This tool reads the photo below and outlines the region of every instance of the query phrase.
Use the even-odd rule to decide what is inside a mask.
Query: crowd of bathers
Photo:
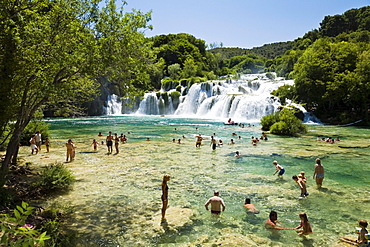
[[[330,136],[331,137],[326,137],[318,136],[317,139],[317,141],[321,141],[333,144],[333,143],[338,142],[340,141],[339,137],[337,137],[334,139]]]

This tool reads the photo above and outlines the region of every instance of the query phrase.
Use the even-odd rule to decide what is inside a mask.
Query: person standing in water
[[[67,151],[66,155],[66,159],[67,163],[68,161],[72,161],[74,158],[74,152],[75,146],[72,141],[73,140],[69,139],[68,140],[66,144]]]
[[[115,137],[114,138],[115,144],[116,154],[120,153],[119,152],[119,145],[120,139],[117,135],[117,133],[115,133]]]
[[[285,170],[281,165],[280,166],[276,160],[274,161],[273,162],[274,166],[275,164],[276,169],[273,175],[274,175],[278,172],[279,172],[278,175],[278,177],[282,177],[285,172]]]
[[[111,131],[109,131],[109,134],[106,138],[106,143],[108,150],[108,154],[112,153],[113,139],[113,137]]]
[[[196,135],[197,139],[196,144],[196,147],[200,148],[201,144],[202,146],[202,141],[203,139],[200,133],[197,137]]]
[[[213,136],[211,136],[211,142],[212,150],[216,150],[217,143],[216,138],[215,140]]]
[[[93,145],[95,153],[97,150],[98,143],[94,138],[93,141],[91,145]]]
[[[162,187],[162,194],[161,198],[162,202],[162,211],[161,209],[162,215],[162,220],[166,219],[165,218],[165,215],[168,204],[168,187],[167,182],[170,181],[170,175],[167,174],[163,176]]]
[[[314,167],[314,171],[313,178],[316,179],[316,183],[319,189],[320,188],[322,187],[322,183],[324,178],[324,168],[322,164],[321,165],[321,161],[318,157],[316,160],[316,163]]]
[[[208,199],[209,200],[205,203],[205,207],[207,211],[209,211],[208,206],[210,203],[211,205],[211,210],[210,210],[212,214],[216,214],[217,215],[221,214],[221,212],[225,211],[226,206],[222,198],[219,197],[219,193],[218,191],[214,191],[214,196]]]

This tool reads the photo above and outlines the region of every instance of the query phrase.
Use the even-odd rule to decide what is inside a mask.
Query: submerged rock
[[[256,235],[249,234],[245,235],[241,234],[226,233],[216,238],[212,238],[212,239],[208,236],[204,235],[200,237],[195,241],[187,245],[182,245],[185,246],[206,246],[204,247],[223,246],[258,246],[271,246],[271,239],[257,237]],[[280,246],[275,243],[274,247],[275,246]]]
[[[161,214],[159,211],[158,215],[154,216],[152,222],[154,231],[160,234],[162,234],[168,232],[177,232],[182,228],[188,225],[194,224],[193,223],[192,218],[195,216],[194,211],[188,208],[176,207],[169,207],[166,211],[166,219],[164,220],[161,219]]]

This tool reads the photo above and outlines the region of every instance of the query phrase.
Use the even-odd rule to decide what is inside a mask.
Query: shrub
[[[65,190],[69,188],[74,181],[76,177],[72,176],[72,171],[66,169],[64,165],[60,163],[55,163],[57,164],[52,164],[44,168],[44,169],[40,175],[40,180],[36,183],[36,187],[42,191],[44,192],[48,192],[58,190]]]
[[[295,116],[295,110],[291,109],[284,108],[284,109],[277,113],[271,114],[266,116],[261,119],[262,130],[269,131],[273,134],[282,135],[289,135],[293,136],[299,133],[307,133],[307,126],[302,123],[302,121]]]
[[[1,231],[0,246],[20,246],[24,247],[33,246],[45,246],[45,240],[50,238],[46,233],[48,232],[42,232],[39,230],[34,229],[33,225],[26,224],[27,217],[33,213],[35,207],[29,207],[26,202],[22,202],[22,206],[17,206],[14,210],[14,218],[7,214],[0,215],[0,223]]]
[[[289,131],[289,127],[286,122],[280,121],[279,121],[275,123],[270,127],[270,131],[272,134],[283,135],[289,135],[287,134],[291,131]]]
[[[278,113],[275,113],[268,115],[261,118],[261,120],[262,130],[267,131],[269,131],[272,125],[277,122],[279,121],[279,115]]]

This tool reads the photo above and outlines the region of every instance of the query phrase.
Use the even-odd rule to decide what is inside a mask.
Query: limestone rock
[[[166,211],[166,219],[164,220],[161,219],[161,213],[157,214],[153,219],[153,227],[154,231],[155,231],[161,234],[161,233],[172,232],[177,232],[177,231],[185,226],[193,223],[192,218],[195,216],[194,211],[188,208],[176,207],[169,207]]]

